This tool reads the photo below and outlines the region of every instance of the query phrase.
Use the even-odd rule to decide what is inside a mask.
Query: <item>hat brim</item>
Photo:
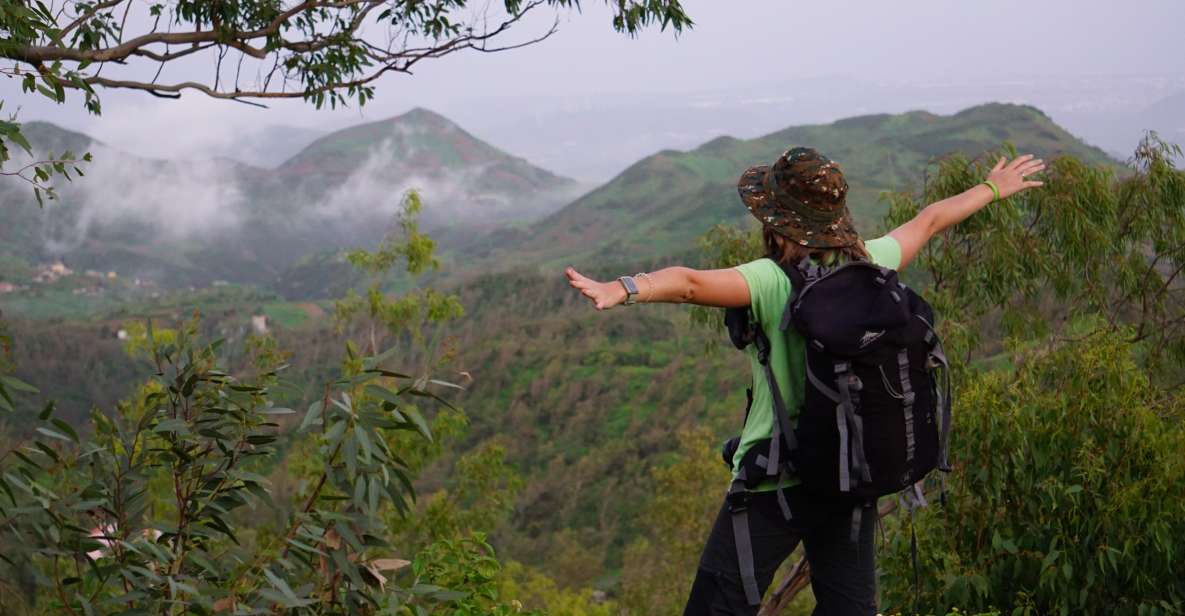
[[[741,176],[737,185],[740,198],[747,209],[764,226],[803,246],[814,248],[841,248],[858,244],[859,236],[855,228],[849,211],[846,205],[842,208],[840,216],[826,226],[819,228],[814,228],[791,210],[780,205],[765,189],[766,177],[770,170],[770,165],[759,165],[748,168]]]

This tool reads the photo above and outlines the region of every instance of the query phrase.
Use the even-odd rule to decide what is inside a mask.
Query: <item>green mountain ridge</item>
[[[743,140],[722,135],[691,151],[664,150],[635,163],[618,176],[526,230],[488,243],[478,256],[498,263],[535,264],[551,268],[570,262],[599,263],[626,258],[642,262],[695,249],[695,240],[716,223],[740,222],[748,217],[736,194],[735,181],[748,166],[771,163],[782,151],[801,144],[814,147],[841,163],[851,185],[849,203],[861,232],[870,233],[881,192],[903,190],[921,183],[926,166],[939,158],[957,152],[976,156],[1010,142],[1020,150],[1048,158],[1061,154],[1072,154],[1094,163],[1115,163],[1103,151],[1080,141],[1035,107],[988,103],[946,117],[923,111],[861,116],[826,124],[791,127],[757,139]]]

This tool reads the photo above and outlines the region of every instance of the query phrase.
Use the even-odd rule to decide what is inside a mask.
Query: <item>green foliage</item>
[[[490,443],[486,443],[460,457],[452,469],[453,482],[448,488],[430,496],[414,521],[412,537],[437,540],[464,536],[474,533],[490,533],[506,520],[513,507],[514,500],[522,488],[522,480],[514,470],[506,465],[504,448]]]
[[[430,594],[431,598],[442,604],[440,608],[432,611],[419,609],[419,613],[455,616],[504,616],[521,612],[521,603],[515,601],[505,602],[501,599],[498,578],[501,567],[483,534],[474,532],[464,537],[441,539],[429,544],[418,556],[412,567],[420,587],[440,591]],[[466,587],[470,592],[448,592],[447,587]],[[421,580],[430,580],[445,586],[425,585]],[[408,606],[419,608],[418,604],[413,600],[408,602]]]
[[[7,119],[0,119],[0,176],[16,177],[30,184],[35,198],[39,206],[44,207],[44,199],[57,199],[58,193],[50,183],[55,174],[68,181],[73,180],[72,173],[80,178],[85,174],[79,166],[92,160],[91,153],[85,153],[79,158],[69,149],[57,155],[48,152],[43,158],[20,162],[21,166],[13,171],[4,171],[2,167],[13,159],[9,144],[14,144],[30,158],[34,157],[33,147],[22,132],[20,124],[16,122],[16,116],[12,115]],[[4,102],[0,101],[0,110]],[[6,12],[3,8],[0,13]]]
[[[285,610],[310,613],[358,613],[401,604],[400,594],[386,592],[383,572],[397,567],[383,515],[390,510],[407,511],[412,497],[410,470],[383,437],[391,431],[408,431],[432,438],[412,399],[437,399],[422,380],[399,385],[405,378],[382,367],[386,357],[357,358],[306,411],[298,425],[283,418],[296,412],[272,405],[270,391],[280,377],[262,361],[263,372],[255,382],[236,378],[218,368],[218,342],[208,345],[197,341],[195,323],[179,328],[168,343],[157,339],[150,325],[145,331],[154,376],[133,399],[110,415],[92,412],[89,438],[85,441],[47,405],[34,439],[7,452],[0,488],[7,499],[0,504],[8,570],[0,580],[20,579],[16,571],[31,571],[39,599],[62,611],[115,613],[132,606],[146,611]],[[290,428],[286,438],[307,443],[317,467],[296,493],[276,494],[265,474],[278,457],[283,424]],[[276,525],[248,523],[262,512],[278,507],[287,515]],[[5,594],[11,610],[19,609],[18,595]]]
[[[615,603],[588,589],[570,589],[559,586],[552,577],[538,570],[529,568],[515,561],[510,561],[505,564],[502,575],[501,590],[503,596],[514,597],[527,609],[533,609],[548,616],[616,616],[618,612]]]
[[[998,320],[1000,334],[1057,343],[1075,334],[1070,329],[1084,318],[1104,319],[1107,331],[1135,342],[1142,342],[1156,364],[1167,368],[1185,362],[1185,288],[1178,283],[1185,264],[1185,174],[1173,166],[1171,157],[1180,150],[1149,135],[1136,152],[1130,169],[1119,178],[1107,167],[1093,167],[1067,156],[1052,163],[1045,188],[1026,192],[985,209],[928,244],[914,265],[931,281],[929,299],[948,322],[948,345],[963,354],[979,346],[984,316]],[[921,195],[898,194],[890,198],[889,228],[910,218],[924,205],[967,189],[984,177],[990,158],[970,163],[959,155],[943,161]],[[1135,330],[1121,334],[1129,323]]]
[[[367,332],[371,354],[377,351],[382,330],[392,337],[407,333],[418,338],[424,326],[429,323],[442,323],[462,316],[464,310],[456,296],[443,294],[430,288],[409,291],[400,297],[391,297],[383,289],[391,272],[401,260],[404,264],[404,272],[413,277],[439,266],[433,253],[435,244],[429,237],[418,230],[417,217],[423,207],[416,191],[408,191],[404,197],[403,208],[397,216],[399,230],[385,238],[376,251],[357,250],[348,254],[348,260],[354,267],[368,274],[370,278],[365,299],[349,289],[345,297],[335,302],[335,319],[342,330],[358,322]]]
[[[646,510],[643,537],[635,541],[627,550],[623,567],[621,606],[624,614],[655,616],[681,613],[694,577],[703,544],[720,505],[720,496],[729,479],[729,472],[722,462],[707,455],[717,445],[710,431],[700,428],[687,428],[679,432],[679,457],[671,465],[653,470],[655,493]]]
[[[291,386],[280,377],[289,357],[270,337],[248,337],[242,352],[253,364],[236,376],[221,366],[223,342],[201,343],[196,319],[179,327],[128,326],[127,355],[150,364],[154,377],[114,413],[93,412],[85,441],[71,424],[53,416],[52,403],[37,415],[34,437],[4,452],[0,477],[0,530],[5,543],[22,546],[0,557],[7,566],[0,579],[14,591],[0,594],[0,606],[7,611],[32,610],[42,604],[72,613],[118,613],[128,609],[167,613],[253,612],[440,614],[512,613],[513,605],[498,601],[498,566],[477,525],[492,525],[505,511],[516,484],[493,447],[462,461],[466,474],[457,492],[467,508],[458,513],[458,500],[439,499],[421,526],[406,523],[414,498],[412,481],[434,449],[431,425],[456,434],[455,410],[439,414],[430,424],[421,413],[421,403],[443,402],[434,390],[460,387],[425,375],[413,377],[386,368],[396,349],[363,357],[348,343],[340,374],[325,385],[301,417],[273,401]],[[409,260],[409,268],[432,261],[432,243],[415,232],[414,220],[405,225],[409,241],[385,244],[383,250]],[[393,542],[396,529],[428,527],[428,540],[414,560],[404,559],[416,542]],[[429,307],[422,319],[440,321],[455,313],[455,297]],[[11,411],[11,391],[35,391],[17,379],[2,376],[0,395]],[[389,579],[404,570],[411,575],[407,585]],[[382,273],[398,260],[380,254]],[[413,327],[410,317],[398,323],[401,328]]]
[[[1180,378],[1185,315],[1185,290],[1177,279],[1185,262],[1185,177],[1168,159],[1178,150],[1149,136],[1136,152],[1130,171],[1120,176],[1066,157],[1053,162],[1045,188],[995,204],[930,243],[917,259],[949,349],[964,357],[997,353],[1005,361],[987,373],[965,363],[956,367],[955,471],[947,507],[917,514],[923,561],[921,589],[914,589],[907,537],[895,531],[882,574],[884,597],[895,610],[911,605],[916,591],[924,607],[936,609],[954,604],[982,609],[1003,607],[1015,614],[1076,613],[1141,614],[1185,611],[1185,596],[1172,565],[1184,556],[1180,542],[1185,518],[1185,467],[1179,454],[1185,442]],[[954,156],[943,163],[921,196],[894,195],[889,226],[909,218],[925,203],[959,192],[979,181],[985,165]],[[890,525],[901,530],[904,518]]]
[[[1015,371],[974,374],[961,386],[956,408],[955,471],[945,506],[923,510],[915,515],[921,555],[921,604],[935,609],[952,604],[974,608],[1007,607],[1015,614],[1091,613],[1120,614],[1170,614],[1185,611],[1185,588],[1181,587],[1178,565],[1185,556],[1185,459],[1180,455],[1185,445],[1185,395],[1158,390],[1135,359],[1131,345],[1109,334],[1099,333],[1032,358]],[[887,609],[911,606],[914,595],[906,517],[889,523],[890,545],[882,553],[882,587]]]
[[[0,121],[0,175],[20,178],[31,185],[38,204],[43,206],[43,198],[56,198],[56,191],[49,183],[54,174],[70,180],[70,171],[81,177],[84,173],[76,165],[92,160],[89,153],[78,159],[69,150],[58,156],[49,154],[42,160],[25,163],[16,171],[3,171],[4,165],[12,160],[11,143],[32,157],[32,147],[21,131],[21,126],[14,115]],[[55,36],[57,17],[51,9],[42,3],[7,2],[0,5],[0,57],[13,58],[23,48]],[[77,71],[63,69],[59,62],[48,65],[43,64],[23,73],[19,68],[5,69],[0,72],[7,76],[20,78],[23,91],[36,93],[57,103],[65,100],[65,87],[77,87],[84,93],[87,107],[98,113],[98,99]],[[46,74],[54,74],[53,79],[46,78]]]
[[[420,274],[429,268],[436,269],[440,264],[433,254],[435,244],[429,236],[419,232],[418,219],[423,207],[419,193],[413,190],[405,193],[402,209],[396,217],[399,230],[397,234],[388,235],[381,243],[377,251],[356,250],[348,253],[347,260],[355,267],[371,274],[384,274],[393,268],[398,261],[405,260],[407,273],[414,275]]]

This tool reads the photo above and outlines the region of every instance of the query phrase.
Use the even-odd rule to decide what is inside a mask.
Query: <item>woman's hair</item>
[[[871,259],[861,239],[849,246],[833,248],[814,248],[800,245],[796,242],[785,237],[768,227],[763,227],[762,234],[767,257],[781,264],[794,265],[800,262],[806,257],[810,257],[821,263],[833,263],[836,259],[851,261],[870,261]]]

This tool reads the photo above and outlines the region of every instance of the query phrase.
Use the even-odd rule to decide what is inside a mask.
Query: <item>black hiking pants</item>
[[[850,504],[821,501],[804,493],[799,486],[785,491],[794,518],[786,522],[778,505],[776,492],[753,493],[748,511],[755,569],[759,590],[764,594],[777,569],[799,544],[803,543],[810,568],[812,589],[817,602],[814,616],[875,616],[876,610],[874,535],[876,522],[875,503],[860,516],[857,541],[852,541],[853,508]],[[741,580],[730,511],[726,502],[718,514],[704,549],[683,616],[747,616],[757,614],[758,608],[747,604]]]

